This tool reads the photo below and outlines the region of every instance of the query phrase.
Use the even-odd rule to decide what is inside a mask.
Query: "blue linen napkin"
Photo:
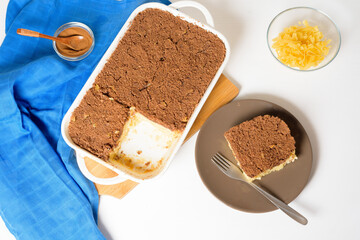
[[[11,0],[8,6],[6,22],[6,37],[0,48],[0,214],[11,233],[18,239],[77,239],[105,239],[97,227],[98,195],[93,184],[83,177],[77,166],[74,154],[61,137],[60,126],[63,116],[98,62],[130,14],[136,7],[148,1],[144,0],[127,0],[120,1],[108,0]],[[16,32],[17,28],[25,28],[52,35],[61,24],[76,21],[84,23],[93,30],[95,37],[95,48],[89,56],[80,62],[68,62],[59,58],[55,53],[49,40],[19,36]],[[170,4],[168,0],[158,0],[165,4]]]

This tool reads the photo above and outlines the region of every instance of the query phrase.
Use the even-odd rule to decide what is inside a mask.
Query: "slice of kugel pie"
[[[290,130],[286,123],[282,120],[280,118],[268,115],[258,116],[248,121],[243,122],[240,124],[229,129],[224,135],[239,165],[248,181],[252,181],[258,179],[272,172],[280,170],[287,164],[292,162],[297,159],[295,152],[295,140],[291,135]]]

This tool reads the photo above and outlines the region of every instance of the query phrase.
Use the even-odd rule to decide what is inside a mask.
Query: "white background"
[[[241,88],[238,98],[259,98],[271,101],[284,107],[294,114],[304,126],[311,140],[314,153],[314,163],[311,178],[306,188],[290,205],[308,218],[309,222],[307,226],[300,225],[278,210],[270,213],[258,214],[245,213],[231,209],[212,196],[204,186],[197,173],[194,157],[195,136],[181,148],[165,175],[157,181],[147,184],[141,184],[122,200],[106,196],[101,197],[99,211],[99,224],[102,231],[108,239],[244,239],[300,239],[360,239],[360,195],[359,178],[360,158],[358,154],[360,143],[360,105],[360,1],[356,0],[317,1],[255,0],[251,1],[211,0],[198,0],[208,8],[213,15],[217,29],[227,37],[232,48],[232,55],[224,73]],[[288,69],[277,62],[266,47],[266,31],[269,23],[278,12],[293,6],[308,6],[317,8],[329,14],[339,26],[343,39],[340,53],[332,63],[323,69],[306,74]],[[1,0],[0,5],[0,43],[4,37],[4,28],[7,0]],[[0,239],[14,239],[0,219]],[[195,17],[202,19],[197,13]]]

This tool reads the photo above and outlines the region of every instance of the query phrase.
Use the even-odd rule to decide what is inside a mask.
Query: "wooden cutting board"
[[[229,102],[237,96],[240,90],[229,80],[223,75],[221,75],[217,83],[208,98],[195,121],[187,136],[185,140],[186,141],[194,134],[198,131],[209,116],[220,107],[224,105]],[[110,195],[120,199],[132,190],[138,183],[134,182],[130,180],[127,180],[121,183],[112,185],[105,185],[95,184],[97,190],[100,195]],[[96,162],[89,158],[85,157],[85,162],[87,167],[91,173],[95,176],[103,178],[108,178],[115,177],[117,174],[111,170]]]

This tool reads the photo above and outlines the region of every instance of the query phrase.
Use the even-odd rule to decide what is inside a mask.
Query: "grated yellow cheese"
[[[284,29],[284,31],[280,33],[278,37],[274,38],[272,47],[276,50],[279,60],[286,65],[304,70],[314,67],[324,60],[325,56],[329,53],[330,46],[326,46],[332,41],[327,39],[321,40],[324,38],[323,34],[319,30],[317,26],[310,26],[306,20],[304,20],[301,26],[301,22],[299,22],[299,26],[295,25]]]

